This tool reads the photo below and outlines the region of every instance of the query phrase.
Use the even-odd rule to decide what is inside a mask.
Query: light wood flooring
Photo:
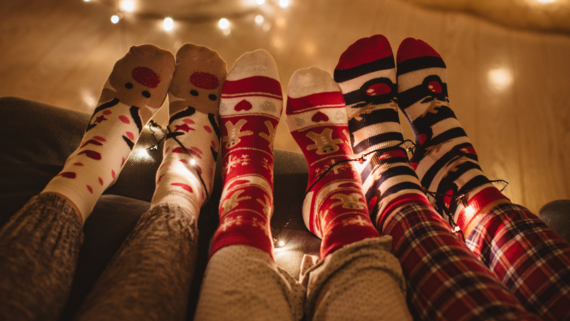
[[[94,1],[87,3],[80,0],[0,0],[0,96],[19,96],[91,114],[103,84],[115,61],[124,55],[131,45],[151,43],[174,52],[186,41],[212,47],[227,61],[229,69],[242,53],[260,48],[268,50],[276,60],[285,94],[290,76],[296,69],[317,66],[331,73],[344,49],[359,38],[379,33],[386,35],[395,50],[405,37],[421,38],[437,49],[447,63],[449,91],[452,106],[479,154],[481,166],[491,179],[505,179],[511,184],[504,194],[535,212],[547,202],[570,197],[570,36],[522,31],[506,28],[462,13],[434,11],[396,0],[292,0],[288,8],[283,9],[271,3],[251,13],[230,18],[232,28],[230,35],[224,35],[217,25],[217,20],[175,21],[175,29],[168,33],[162,29],[160,19],[128,15],[116,26],[108,20],[115,10]],[[283,120],[278,129],[276,148],[299,152]],[[270,27],[268,31],[254,21],[255,14],[262,14]],[[403,115],[401,121],[407,138],[413,138]],[[167,118],[166,110],[159,112],[157,119],[164,124]]]

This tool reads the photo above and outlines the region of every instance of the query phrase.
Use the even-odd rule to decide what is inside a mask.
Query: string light
[[[113,15],[111,18],[111,22],[114,24],[117,24],[118,23],[120,19],[118,15]]]
[[[84,2],[90,2],[90,0],[84,0]]]
[[[460,230],[459,226],[455,226],[454,231],[456,233],[460,231]]]
[[[556,0],[537,0],[538,2],[545,3],[551,3],[555,1]]]
[[[283,241],[279,241],[278,244],[279,247],[283,247],[285,244],[285,242]]]
[[[501,91],[509,87],[512,81],[512,76],[509,70],[505,68],[496,68],[498,69],[493,69],[488,72],[488,79],[490,83],[492,88],[498,91]]]
[[[256,3],[259,5],[263,5],[265,2],[265,0],[256,0]]]
[[[220,29],[224,30],[228,29],[230,25],[229,21],[225,18],[221,18],[223,19],[220,19],[218,24],[219,28],[222,28]]]
[[[169,31],[170,31],[174,28],[173,27],[174,22],[172,18],[168,17],[166,18],[165,18],[163,22],[163,26],[164,30]]]
[[[190,162],[191,165],[195,165],[196,163],[195,159],[191,159]]]
[[[120,3],[121,10],[128,12],[133,12],[135,8],[135,4],[133,1],[129,0],[125,0]]]
[[[283,8],[285,8],[289,6],[289,0],[280,0],[279,3],[279,5]]]
[[[263,23],[264,19],[265,18],[261,15],[257,15],[255,18],[255,22],[258,24],[259,24]]]

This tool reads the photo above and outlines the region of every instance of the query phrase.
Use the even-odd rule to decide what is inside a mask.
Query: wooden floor
[[[405,37],[421,38],[438,50],[447,63],[451,104],[478,152],[482,167],[491,179],[505,179],[511,183],[505,194],[515,202],[526,206],[536,213],[543,204],[556,199],[570,198],[570,36],[528,32],[510,29],[461,13],[434,11],[396,0],[291,0],[290,6],[283,9],[269,2],[259,9],[230,18],[231,33],[225,36],[217,25],[217,19],[180,22],[175,19],[175,28],[170,33],[161,29],[162,20],[128,15],[116,25],[110,23],[110,17],[116,10],[93,1],[87,3],[80,0],[0,0],[0,96],[19,96],[91,114],[103,84],[115,61],[123,55],[132,44],[152,43],[174,52],[185,42],[192,42],[216,49],[230,66],[242,53],[259,48],[267,49],[278,63],[284,93],[290,77],[296,69],[316,66],[332,73],[339,56],[347,46],[359,38],[379,33],[386,35],[395,50]],[[283,121],[278,130],[276,148],[299,151]],[[402,121],[407,138],[411,138],[411,132],[403,116]],[[258,13],[265,17],[264,23],[256,25],[254,18]],[[167,118],[164,110],[157,117],[163,124]],[[15,120],[25,125],[25,119]]]

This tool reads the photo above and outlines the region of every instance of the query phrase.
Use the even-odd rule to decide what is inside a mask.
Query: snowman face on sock
[[[218,115],[218,111],[219,107],[221,86],[225,79],[221,79],[215,75],[225,75],[225,70],[210,70],[206,68],[200,68],[194,64],[186,63],[177,66],[170,89],[171,98],[170,105],[170,112],[173,114],[190,106],[203,113],[208,114],[213,114]]]
[[[106,87],[103,91],[102,100],[110,100],[114,98],[127,105],[139,107],[141,115],[145,119],[149,119],[157,108],[161,106],[168,90],[169,80],[171,70],[156,59],[144,59],[145,63],[141,63],[142,59],[137,59],[136,55],[142,55],[142,53],[132,49],[129,53],[115,64],[113,71],[110,76],[108,82],[112,88]]]

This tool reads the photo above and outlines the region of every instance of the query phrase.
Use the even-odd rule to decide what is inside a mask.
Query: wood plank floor
[[[103,84],[115,61],[121,57],[132,44],[152,43],[174,52],[186,41],[212,47],[227,61],[229,69],[242,53],[260,48],[268,50],[277,62],[285,94],[290,76],[296,69],[316,66],[332,73],[339,56],[347,46],[359,38],[379,33],[386,35],[395,50],[405,37],[421,38],[438,50],[447,63],[450,98],[452,106],[478,152],[482,167],[491,179],[505,179],[511,184],[505,193],[515,202],[526,206],[536,213],[543,204],[556,199],[570,198],[570,50],[570,36],[520,31],[503,27],[465,14],[430,10],[397,0],[319,0],[309,1],[291,0],[291,5],[284,9],[272,4],[263,6],[255,13],[230,19],[232,30],[226,37],[217,26],[217,20],[195,22],[175,20],[175,28],[170,33],[161,29],[161,20],[125,14],[124,19],[115,26],[109,20],[115,10],[94,1],[88,3],[78,0],[0,0],[3,9],[0,14],[0,96],[18,96],[84,112],[91,113]],[[276,148],[299,151],[283,120],[278,129]],[[156,118],[164,125],[167,118],[166,110],[162,110]],[[257,25],[253,19],[257,13],[263,15],[266,22]],[[401,118],[407,138],[413,138],[405,119]]]

